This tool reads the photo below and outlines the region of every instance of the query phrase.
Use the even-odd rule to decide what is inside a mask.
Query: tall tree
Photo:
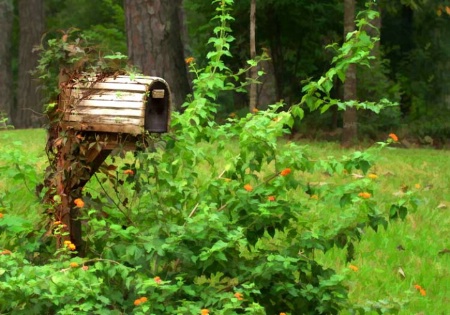
[[[353,143],[357,136],[357,115],[356,108],[350,107],[345,110],[343,116],[343,130],[341,142],[342,146],[349,146]],[[355,100],[357,96],[356,93],[357,89],[356,72],[356,64],[352,64],[348,67],[344,84],[344,93],[343,97],[344,101]],[[344,39],[347,34],[355,30],[355,0],[344,0]]]
[[[19,45],[19,60],[17,100],[17,105],[13,117],[13,122],[15,126],[19,128],[37,127],[41,126],[42,110],[41,98],[37,90],[37,83],[32,77],[30,73],[36,67],[38,58],[37,53],[33,52],[33,47],[39,44],[44,31],[44,0],[19,0],[18,3],[20,29],[19,32],[20,36]]]
[[[250,9],[250,58],[253,59],[256,57],[256,41],[255,37],[256,21],[256,0],[251,0]],[[257,86],[255,82],[250,85],[249,102],[249,109],[251,113],[255,112],[257,104]],[[256,79],[257,71],[256,67],[251,67],[250,74],[252,80]]]
[[[13,91],[12,93],[13,85],[13,78],[11,64],[11,53],[13,13],[13,5],[12,0],[0,0],[0,76],[0,113],[3,113],[10,118],[10,113],[13,103]]]
[[[181,10],[182,0],[173,0],[169,1],[159,0],[125,0],[124,5],[126,20],[126,24],[128,52],[129,57],[132,63],[136,66],[146,75],[163,77],[168,83],[171,88],[173,100],[172,101],[176,108],[180,108],[190,90],[187,77],[187,71],[184,59],[184,54],[181,31],[182,25],[180,10]]]

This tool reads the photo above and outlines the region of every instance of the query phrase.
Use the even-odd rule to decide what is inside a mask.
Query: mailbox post
[[[112,151],[119,146],[126,150],[132,150],[136,148],[136,142],[143,139],[147,133],[164,133],[168,131],[171,107],[170,89],[166,81],[158,77],[140,76],[112,76],[100,79],[94,78],[60,83],[61,91],[58,109],[61,115],[59,122],[59,138],[65,141],[55,141],[53,150],[57,152],[53,167],[54,171],[52,178],[46,180],[49,189],[46,198],[47,202],[54,202],[54,196],[58,195],[60,200],[55,209],[56,220],[61,221],[69,234],[58,239],[58,246],[64,246],[64,241],[69,241],[75,245],[80,255],[84,254],[79,216],[79,210],[74,203],[76,199],[81,197],[81,190]],[[81,153],[77,145],[79,138],[88,139],[96,141]],[[74,174],[74,165],[82,172]]]

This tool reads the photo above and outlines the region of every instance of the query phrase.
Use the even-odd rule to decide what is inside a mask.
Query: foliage
[[[230,43],[234,40],[228,33],[232,0],[213,0],[217,7],[215,35],[209,41],[212,50],[207,54],[208,64],[199,70],[191,60],[190,67],[195,73],[194,92],[181,113],[174,113],[170,133],[159,139],[150,137],[130,162],[119,169],[113,165],[105,166],[97,187],[86,189],[82,200],[74,200],[84,212],[85,237],[87,244],[86,257],[74,257],[71,244],[60,248],[40,265],[22,249],[3,251],[0,257],[0,311],[18,315],[25,310],[30,314],[69,314],[80,313],[103,314],[294,314],[336,314],[343,309],[351,309],[347,298],[346,275],[322,264],[315,256],[337,247],[347,249],[347,261],[354,259],[354,247],[367,231],[387,228],[391,220],[404,219],[409,206],[414,204],[413,194],[406,194],[386,208],[374,200],[376,182],[370,174],[375,156],[380,149],[397,140],[396,135],[364,152],[357,151],[340,159],[331,157],[314,160],[308,157],[305,148],[294,143],[280,146],[280,138],[288,133],[294,122],[293,113],[281,111],[282,104],[275,104],[268,110],[249,114],[241,119],[232,118],[220,126],[214,120],[217,110],[216,97],[221,89],[239,89],[240,85],[221,58],[230,55]],[[64,226],[55,219],[47,236],[51,240],[65,233]],[[348,63],[347,58],[335,58],[334,72],[337,76]],[[361,42],[350,40],[339,51],[356,47],[355,52],[365,52],[366,46],[357,46]],[[308,96],[324,88],[322,79],[317,82],[310,82]],[[325,173],[330,177],[326,183],[316,183],[310,180],[311,175]],[[316,98],[315,103],[317,109],[329,105]],[[44,52],[41,65],[51,64]],[[82,55],[75,54],[71,62],[81,60]],[[378,104],[360,105],[377,110]],[[30,230],[29,226],[20,228],[20,234]],[[17,232],[12,229],[8,231],[13,239]],[[364,62],[364,58],[354,58],[352,62]],[[62,40],[63,54],[67,51]],[[58,62],[67,60],[62,55]]]
[[[97,74],[110,74],[123,72],[124,70],[127,57],[119,53],[111,55],[104,54],[98,45],[94,44],[98,38],[99,34],[92,38],[91,32],[81,32],[77,29],[72,28],[66,31],[61,31],[61,36],[58,38],[51,38],[34,49],[40,53],[39,62],[33,74],[39,81],[41,85],[40,87],[46,95],[45,102],[45,112],[50,115],[55,109],[52,102],[55,102],[59,93],[60,84],[67,81],[83,78],[86,80],[93,77]]]

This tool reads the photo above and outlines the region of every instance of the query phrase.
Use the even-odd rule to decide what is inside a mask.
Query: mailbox
[[[166,81],[158,77],[140,76],[112,76],[97,80],[87,80],[80,82],[68,83],[62,90],[59,105],[59,109],[63,114],[61,125],[65,128],[84,131],[124,133],[135,135],[142,134],[146,132],[157,133],[167,132],[170,117],[171,103],[169,86]]]

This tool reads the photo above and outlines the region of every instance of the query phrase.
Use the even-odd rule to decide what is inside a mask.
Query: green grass
[[[400,198],[404,190],[412,190],[418,193],[420,200],[417,210],[409,213],[405,221],[392,223],[386,231],[382,230],[377,233],[367,230],[363,240],[357,245],[355,260],[351,263],[359,268],[357,272],[351,271],[343,258],[343,251],[333,250],[324,255],[316,257],[327,265],[338,270],[349,274],[350,299],[353,303],[363,304],[369,301],[385,300],[391,303],[396,302],[405,303],[400,314],[450,314],[450,253],[445,253],[445,249],[450,249],[450,152],[425,149],[411,149],[387,148],[380,153],[376,167],[371,170],[378,175],[379,186],[374,192],[374,198],[387,205]],[[35,219],[40,209],[32,187],[11,177],[8,172],[7,155],[18,154],[21,159],[12,161],[28,164],[37,169],[38,177],[42,175],[46,166],[45,145],[45,130],[22,130],[0,131],[0,168],[6,170],[0,176],[0,197],[8,193],[8,212]],[[351,151],[342,149],[338,145],[330,143],[309,143],[304,143],[313,158],[328,156],[343,156]],[[426,290],[426,296],[422,296],[414,287],[417,283]],[[405,276],[404,278],[399,271],[400,267]],[[2,235],[0,243],[6,241]]]

